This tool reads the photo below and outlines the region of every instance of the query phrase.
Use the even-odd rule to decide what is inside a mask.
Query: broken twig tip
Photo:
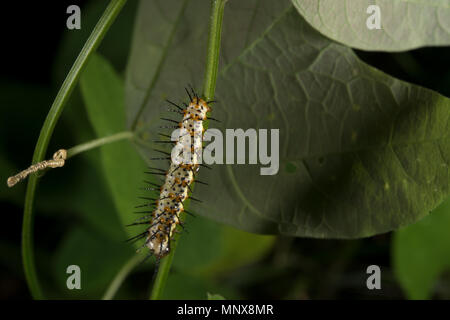
[[[8,187],[12,187],[19,182],[25,179],[29,174],[49,168],[55,168],[64,166],[67,155],[67,150],[61,149],[53,154],[53,160],[45,160],[38,163],[32,165],[28,168],[15,175],[8,178],[7,183]]]

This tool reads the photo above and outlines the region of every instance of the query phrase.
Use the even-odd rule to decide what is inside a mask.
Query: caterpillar
[[[191,196],[192,191],[190,187],[194,180],[198,183],[207,184],[195,179],[201,165],[210,168],[201,163],[201,149],[204,130],[203,122],[208,119],[207,115],[211,110],[209,104],[216,101],[206,101],[198,96],[191,86],[191,92],[185,87],[189,100],[189,104],[184,103],[184,108],[169,100],[165,100],[177,109],[169,110],[183,115],[182,120],[178,122],[172,119],[162,118],[160,119],[177,124],[160,128],[166,128],[179,129],[179,135],[171,135],[160,134],[166,137],[171,137],[173,141],[154,141],[162,143],[175,143],[171,153],[157,150],[166,157],[152,158],[152,160],[170,160],[169,170],[149,167],[152,171],[146,173],[164,176],[164,183],[159,185],[148,181],[144,181],[151,186],[145,190],[159,191],[159,198],[139,197],[142,199],[151,201],[134,208],[149,208],[153,210],[137,212],[147,214],[128,226],[137,225],[148,225],[143,232],[127,240],[134,241],[145,239],[144,243],[138,250],[147,247],[150,252],[149,256],[154,255],[158,261],[170,253],[170,244],[178,225],[184,228],[183,224],[180,220],[180,215],[183,211],[188,214],[192,214],[185,210],[183,203],[189,198],[195,201],[201,201]],[[209,119],[219,121],[210,117]],[[179,138],[174,140],[174,136]]]

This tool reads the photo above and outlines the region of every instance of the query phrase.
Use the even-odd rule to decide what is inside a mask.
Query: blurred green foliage
[[[208,292],[207,294],[208,300],[224,300],[226,299],[222,296],[218,294],[212,294]]]
[[[405,291],[408,297],[412,299],[424,299],[431,298],[433,293],[436,289],[441,291],[446,290],[448,295],[450,290],[437,285],[439,277],[446,271],[450,271],[450,197],[428,216],[417,223],[401,229],[396,232],[393,238],[392,252],[393,258],[393,265],[398,279]]]

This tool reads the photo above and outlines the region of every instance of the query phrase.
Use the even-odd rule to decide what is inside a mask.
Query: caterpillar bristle
[[[157,133],[160,135],[164,137],[171,138],[171,136],[166,134],[161,133]]]
[[[150,221],[152,217],[152,215],[148,215],[141,217],[134,220],[133,223],[137,223],[145,220],[148,221]]]
[[[145,207],[149,207],[156,204],[157,203],[149,203],[140,205],[134,207],[134,209],[145,208]],[[152,213],[152,211],[141,211],[139,212],[132,212],[135,214]]]
[[[181,111],[184,111],[184,109],[178,105],[171,101],[167,99],[166,98],[166,102],[167,102],[176,107]]]
[[[189,98],[190,102],[192,102],[192,97],[187,88],[185,88],[185,90]]]
[[[145,174],[160,175],[164,176],[167,174],[163,172],[144,172]]]
[[[130,238],[125,241],[127,242],[133,242],[139,240],[147,235],[149,233],[147,230],[143,232],[142,233]]]
[[[183,112],[173,109],[166,109],[167,112],[170,112],[180,114],[185,114]]]
[[[166,118],[160,118],[161,120],[168,121],[170,122],[179,124],[179,122],[172,119]]]
[[[140,196],[138,198],[143,200],[147,200],[156,201],[160,199],[150,198],[152,197],[146,197]]]
[[[158,152],[159,152],[166,155],[170,156],[171,154],[165,151],[160,150],[152,148],[154,149],[151,150]]]
[[[152,182],[145,180],[143,180],[143,182],[148,184],[151,185],[155,186],[156,187],[161,188],[161,185],[156,184]]]
[[[190,199],[197,202],[202,203],[202,201],[191,196],[188,198]]]
[[[188,229],[183,225],[185,224],[179,224],[179,225],[182,229],[182,231],[187,233],[188,235],[189,233]]]
[[[149,220],[148,222],[147,220],[146,222],[134,223],[126,225],[125,225],[126,227],[139,225],[150,224]]]
[[[210,117],[208,117],[208,120],[211,120],[221,123],[221,121],[217,119]]]
[[[194,214],[189,211],[185,210],[184,211],[185,213],[193,217],[196,217]]]
[[[196,99],[198,100],[198,98],[199,98],[197,94],[193,88],[191,84],[189,84],[189,86],[191,90],[191,92]]]
[[[144,208],[146,207],[150,207],[154,205],[157,205],[156,201],[154,202],[152,202],[139,205],[135,206],[134,209]],[[141,212],[143,211],[139,212],[133,212],[137,214],[142,213],[147,213],[146,212]],[[152,212],[147,212],[150,213]]]

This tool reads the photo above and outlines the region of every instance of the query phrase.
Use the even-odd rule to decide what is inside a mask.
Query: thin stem
[[[111,1],[87,40],[62,85],[52,105],[41,130],[35,149],[33,156],[32,163],[38,163],[44,159],[50,139],[56,124],[66,104],[89,57],[96,49],[126,2],[126,0],[111,0]],[[32,174],[29,179],[26,192],[22,230],[22,252],[23,262],[26,279],[32,295],[36,299],[43,299],[41,288],[37,275],[35,267],[33,245],[33,203],[38,179],[36,174]]]
[[[103,145],[122,140],[126,139],[130,139],[133,137],[133,133],[129,131],[123,131],[125,132],[120,132],[112,135],[96,139],[73,147],[67,150],[67,159],[72,157],[78,154],[95,148]]]
[[[135,254],[126,264],[125,264],[117,274],[106,291],[103,297],[102,296],[102,300],[109,300],[113,299],[118,290],[128,275],[142,260],[142,255]]]
[[[214,99],[216,84],[219,62],[221,35],[223,16],[225,4],[227,0],[213,0],[210,21],[209,40],[207,52],[207,61],[204,80],[204,87],[203,92],[204,98],[208,101]]]
[[[154,282],[150,298],[152,300],[157,300],[161,298],[170,270],[171,265],[174,257],[174,255],[180,235],[176,233],[172,241],[169,255],[162,260],[159,266]],[[181,212],[180,217],[180,221],[185,221],[185,214]],[[187,208],[188,205],[184,206]]]
[[[224,6],[227,0],[212,0],[210,24],[210,29],[206,65],[206,69],[204,81],[204,88],[203,95],[206,100],[213,100],[214,96],[218,70],[222,24],[224,10]],[[162,260],[157,273],[151,294],[150,299],[157,300],[161,298],[170,270],[179,236],[179,234],[176,234],[169,255]],[[180,216],[181,223],[184,220],[184,214]]]

